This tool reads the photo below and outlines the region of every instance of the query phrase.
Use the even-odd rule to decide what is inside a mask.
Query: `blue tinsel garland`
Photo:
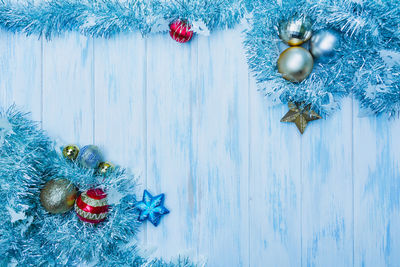
[[[296,0],[283,0],[281,5],[275,2],[258,0],[254,2],[254,15],[251,29],[247,32],[245,44],[247,50],[249,66],[262,90],[275,101],[286,103],[292,101],[310,103],[313,109],[322,115],[327,115],[338,107],[340,98],[351,92],[360,100],[362,107],[376,114],[385,113],[389,115],[398,115],[400,111],[400,27],[400,4],[398,0],[373,1],[353,0],[300,1]],[[313,30],[326,28],[338,30],[342,36],[341,46],[336,59],[332,63],[316,64],[312,73],[309,77],[299,84],[294,84],[283,79],[277,70],[276,64],[279,54],[283,51],[282,42],[278,37],[277,28],[279,21],[291,16],[296,13],[301,13],[309,15],[314,23]]]
[[[351,60],[347,63],[352,65],[354,71],[346,74],[354,77],[352,89],[354,94],[361,104],[364,115],[377,114],[384,114],[388,116],[399,116],[400,112],[400,0],[368,1],[353,1],[329,0],[325,6],[320,6],[318,10],[318,16],[322,18],[322,21],[342,31],[351,41],[351,46],[347,53],[351,53]]]
[[[139,31],[143,34],[168,30],[168,24],[177,19],[185,19],[192,24],[204,26],[209,30],[234,26],[242,18],[245,8],[242,0],[173,0],[169,1],[159,0],[130,0],[126,1],[110,0],[57,0],[43,1],[36,4],[26,3],[4,0],[0,0],[0,26],[14,32],[23,32],[27,34],[33,34],[44,35],[49,38],[67,31],[77,31],[89,36],[104,37],[109,37],[121,32]]]
[[[261,0],[130,0],[126,1],[108,0],[56,0],[42,1],[37,4],[18,1],[0,0],[0,27],[15,32],[43,35],[49,38],[67,31],[78,31],[88,36],[109,37],[121,32],[139,31],[144,34],[166,31],[170,22],[176,19],[187,19],[198,33],[216,29],[231,27],[238,23],[247,11],[253,13],[252,28],[247,32],[245,44],[250,68],[254,73],[260,88],[274,100],[285,103],[289,101],[304,102],[322,115],[328,114],[339,107],[339,100],[351,92],[360,100],[362,106],[367,113],[398,115],[400,110],[400,5],[398,0],[324,0],[285,0],[281,1]],[[283,48],[276,30],[278,22],[296,12],[308,14],[314,20],[314,30],[331,27],[342,33],[342,46],[336,61],[326,64],[316,64],[310,77],[298,85],[283,80],[276,67],[276,61]]]
[[[134,177],[127,175],[123,169],[118,168],[105,179],[100,178],[89,171],[65,160],[55,149],[53,143],[44,132],[38,129],[36,124],[12,107],[6,112],[0,113],[0,189],[0,250],[2,254],[0,258],[0,266],[6,266],[10,263],[18,263],[18,266],[76,266],[80,264],[94,266],[194,266],[187,259],[180,259],[172,263],[165,262],[161,260],[148,260],[137,252],[135,237],[140,225],[138,221],[138,211],[134,208],[136,203],[135,192],[136,186]],[[111,209],[105,222],[94,226],[81,222],[73,211],[62,214],[50,214],[44,210],[40,203],[40,190],[47,181],[56,178],[66,178],[75,184],[82,192],[96,185],[107,190],[108,198]]]

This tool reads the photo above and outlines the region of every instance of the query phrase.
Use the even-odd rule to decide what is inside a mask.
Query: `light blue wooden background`
[[[99,145],[111,161],[129,168],[140,176],[140,191],[147,187],[153,194],[166,193],[166,205],[171,211],[157,229],[149,224],[143,226],[139,239],[141,246],[153,251],[154,255],[168,257],[184,254],[200,260],[207,259],[209,266],[400,266],[400,194],[400,159],[400,120],[389,121],[383,118],[358,118],[358,102],[349,98],[344,101],[341,110],[328,119],[311,123],[302,137],[294,125],[280,123],[280,119],[287,111],[286,105],[270,106],[256,88],[254,80],[248,71],[242,44],[242,27],[234,30],[216,32],[208,37],[197,36],[188,44],[178,44],[167,35],[159,35],[144,39],[138,34],[123,34],[111,40],[87,38],[73,32],[49,41],[0,31],[0,101],[2,108],[15,103],[33,116],[51,136],[67,143],[87,144],[92,143]]]

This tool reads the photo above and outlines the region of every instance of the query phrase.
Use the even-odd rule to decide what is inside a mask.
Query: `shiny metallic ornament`
[[[109,206],[107,200],[107,195],[102,189],[96,188],[98,189],[90,189],[80,195],[77,199],[75,204],[74,209],[79,219],[85,222],[95,224],[99,223],[105,220],[108,214]]]
[[[317,114],[317,113],[310,109],[310,105],[304,105],[304,103],[295,103],[289,102],[288,105],[289,106],[289,110],[281,120],[281,122],[294,122],[301,134],[303,134],[309,122],[316,120],[321,119],[321,116]]]
[[[282,40],[282,41],[291,46],[296,46],[300,45],[304,43],[310,39],[312,35],[312,22],[307,16],[303,15],[296,15],[285,21],[281,21],[278,28],[279,36]]]
[[[80,165],[86,168],[89,168],[94,169],[98,167],[101,161],[102,163],[103,159],[103,158],[99,148],[93,145],[87,145],[82,148],[79,153],[78,156],[77,160]]]
[[[189,41],[190,41],[193,36],[193,31],[190,24],[187,21],[178,19],[178,20],[173,21],[169,26],[170,30],[170,36],[176,41],[180,43],[185,43]]]
[[[54,179],[47,182],[42,189],[40,195],[40,201],[45,210],[49,212],[54,214],[63,213],[69,211],[74,205],[75,200],[77,195],[77,191],[75,186],[67,179]]]
[[[315,58],[320,58],[321,61],[325,61],[333,57],[335,53],[338,48],[340,42],[340,38],[338,33],[332,30],[327,29],[329,30],[321,30],[313,34],[313,35],[310,41],[310,51]]]
[[[98,168],[97,172],[101,175],[106,175],[114,170],[114,165],[108,162],[101,162],[98,167]]]
[[[164,207],[164,202],[165,196],[166,195],[162,194],[156,196],[152,196],[147,190],[144,190],[143,199],[142,201],[137,203],[135,207],[136,207],[140,212],[138,220],[141,221],[149,220],[153,225],[157,227],[159,224],[161,219],[164,215],[169,213],[168,209]]]
[[[313,58],[309,51],[301,47],[290,47],[281,53],[277,62],[278,68],[279,73],[281,73],[283,78],[290,81],[295,82],[300,82],[308,77],[312,71],[313,67]]]
[[[76,159],[79,153],[79,148],[75,145],[68,145],[63,148],[63,155],[64,157],[73,161]]]

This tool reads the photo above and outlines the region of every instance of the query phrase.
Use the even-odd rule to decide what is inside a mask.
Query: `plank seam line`
[[[248,83],[247,81],[248,89],[247,87],[248,93],[248,182],[247,186],[248,186],[247,190],[248,206],[248,215],[250,215],[250,209],[251,205],[250,192],[251,180],[250,182],[251,164],[251,133],[252,133],[251,128],[252,123],[251,118],[252,118],[251,113],[251,108],[250,108],[252,103],[251,100],[250,87],[251,75],[249,71],[248,74]],[[248,242],[248,266],[250,267],[251,265],[251,254],[250,256],[251,248],[251,241],[250,243],[251,237],[250,235],[251,231],[251,225],[250,216],[247,216],[248,224],[248,237],[249,235]]]
[[[41,51],[40,56],[41,60],[40,65],[41,65],[40,76],[40,99],[41,103],[40,104],[40,127],[43,131],[43,125],[44,99],[44,43],[43,36],[40,37],[41,43]]]
[[[300,149],[299,147],[300,153],[300,199],[300,266],[304,266],[303,261],[303,162],[302,158],[303,140],[302,136],[300,136]]]
[[[199,192],[199,188],[198,183],[195,182],[194,174],[193,161],[194,160],[193,151],[194,147],[193,132],[194,125],[193,124],[193,117],[194,111],[193,113],[193,108],[194,102],[196,105],[196,109],[198,109],[197,105],[197,101],[194,101],[195,97],[197,98],[196,94],[197,90],[197,83],[199,82],[198,78],[199,74],[199,41],[197,38],[196,43],[196,76],[197,76],[195,80],[196,84],[195,83],[194,89],[192,86],[190,93],[190,117],[191,121],[190,125],[191,129],[190,128],[191,140],[191,146],[190,151],[191,149],[190,168],[190,178],[193,184],[192,186],[194,187],[197,194],[194,191],[194,195],[193,198],[195,198],[195,202],[198,202],[198,199],[200,199],[198,192]],[[198,260],[200,253],[200,245],[196,245],[196,257]],[[196,205],[195,212],[193,213],[198,219],[198,213],[199,207],[200,206]],[[198,237],[196,237],[199,242],[200,238],[200,231],[198,231],[197,236]],[[193,217],[192,219],[195,221],[198,221]]]
[[[92,123],[92,136],[93,144],[95,144],[96,135],[95,131],[96,125],[96,93],[95,74],[95,41],[93,37],[92,38],[92,58],[91,62],[92,66],[92,73],[91,77],[92,81],[91,80],[92,86],[92,110],[93,114]]]
[[[144,166],[145,170],[143,173],[145,176],[143,180],[144,180],[144,184],[146,189],[147,188],[148,180],[148,119],[147,121],[148,115],[148,105],[147,101],[148,101],[147,97],[148,83],[147,76],[148,62],[148,45],[147,38],[145,38],[144,41],[145,56],[144,61],[144,71],[143,75],[144,81],[143,96],[144,110],[143,114],[144,120],[143,124],[144,132],[143,137],[144,135],[144,147],[145,145],[144,152]],[[143,224],[144,226],[144,244],[147,245],[148,241],[148,231],[147,224]]]
[[[352,187],[352,233],[353,237],[352,244],[352,259],[353,267],[355,266],[355,197],[354,176],[354,97],[355,96],[351,95],[351,144],[352,142],[351,151],[351,167]]]

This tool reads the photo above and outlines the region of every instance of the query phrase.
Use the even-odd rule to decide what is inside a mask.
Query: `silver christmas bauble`
[[[279,73],[281,73],[283,78],[290,81],[295,82],[300,82],[309,76],[313,68],[313,58],[309,51],[301,47],[290,47],[282,52],[277,62],[278,68]]]
[[[296,46],[300,45],[304,43],[310,39],[312,35],[312,22],[307,16],[303,15],[295,15],[288,20],[280,22],[278,28],[279,36],[282,40],[282,41],[291,46]]]
[[[320,61],[326,61],[333,57],[339,46],[340,41],[340,37],[338,33],[332,30],[321,30],[313,34],[310,41],[310,51],[315,58],[319,58]]]
[[[103,160],[103,158],[99,148],[93,145],[87,145],[82,148],[79,152],[78,156],[77,161],[80,165],[86,168],[96,169],[99,165]]]

